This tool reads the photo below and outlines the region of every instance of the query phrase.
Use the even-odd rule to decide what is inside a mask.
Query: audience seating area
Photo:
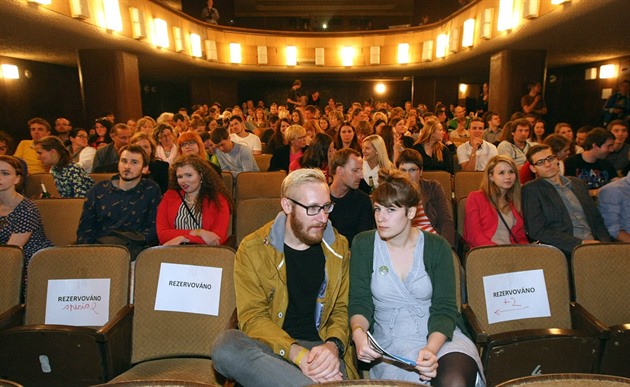
[[[232,271],[234,251],[228,247],[186,246],[150,248],[138,257],[134,273],[130,268],[128,252],[123,247],[103,246],[67,246],[73,244],[84,199],[36,199],[48,235],[57,247],[39,251],[31,261],[26,289],[26,304],[20,305],[22,290],[22,254],[20,248],[0,247],[0,259],[4,268],[0,273],[4,286],[0,296],[0,378],[27,385],[91,385],[101,383],[123,386],[156,385],[194,386],[223,385],[212,372],[211,347],[217,333],[231,324],[235,305]],[[471,249],[466,259],[454,252],[458,304],[480,349],[488,384],[495,385],[532,374],[568,373],[603,374],[630,377],[630,305],[625,296],[630,293],[630,244],[617,243],[580,246],[574,252],[571,266],[557,248],[539,245],[496,246]],[[274,218],[280,211],[280,188],[286,172],[245,172],[233,179],[231,174],[223,173],[223,180],[234,201],[232,247],[236,248],[243,238]],[[193,267],[213,267],[222,270],[219,315],[156,310],[156,297],[165,264]],[[109,319],[102,325],[85,327],[47,323],[47,297],[51,280],[110,278]],[[527,282],[533,277],[522,275],[538,270],[542,271],[542,286],[549,304],[549,315],[494,321],[487,281],[494,276],[513,273],[507,290],[532,288]],[[463,209],[468,193],[479,188],[482,172],[457,172],[453,178],[447,173],[427,171],[422,178],[437,180],[452,198],[459,232],[463,231]],[[29,180],[29,192],[37,192],[37,185],[49,178],[43,174]],[[506,302],[506,309],[518,309],[519,296],[501,296]],[[330,385],[389,385],[382,382],[361,380]],[[570,280],[575,281],[576,301],[570,302]],[[130,304],[129,289],[133,289],[135,305]],[[111,174],[101,174],[100,179],[110,178]],[[134,275],[135,285],[130,284],[129,277]]]

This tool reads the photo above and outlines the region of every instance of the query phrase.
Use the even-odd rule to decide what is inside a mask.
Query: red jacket
[[[466,201],[465,216],[464,238],[471,248],[479,246],[496,245],[492,240],[498,226],[499,218],[496,210],[482,191],[473,191],[468,196]],[[512,213],[515,218],[516,222],[511,232],[517,239],[515,242],[510,235],[513,244],[528,244],[528,239],[525,233],[524,222],[521,214],[512,206]]]
[[[175,229],[174,223],[177,214],[182,202],[181,196],[174,190],[168,190],[163,196],[158,208],[156,222],[156,226],[159,243],[163,244],[172,239],[178,236],[184,236],[190,240],[190,243],[199,244],[206,244],[201,237],[189,235],[190,230]],[[228,230],[230,219],[230,212],[228,202],[224,196],[220,195],[221,208],[219,210],[214,202],[206,200],[203,204],[202,211],[202,228],[218,235],[223,245],[228,237]],[[184,195],[183,191],[179,191]]]

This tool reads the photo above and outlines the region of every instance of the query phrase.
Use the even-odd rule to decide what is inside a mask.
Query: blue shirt
[[[620,231],[630,232],[630,175],[621,179],[610,183],[601,188],[598,199],[598,203],[599,209],[609,233],[613,238],[617,238]]]
[[[117,187],[120,176],[116,175],[111,180],[99,182],[88,192],[77,232],[77,244],[91,244],[101,237],[109,235],[113,230],[124,231],[135,231],[143,234],[148,245],[157,244],[156,223],[157,208],[161,198],[161,191],[158,185],[152,180],[143,178],[135,187],[125,191]]]

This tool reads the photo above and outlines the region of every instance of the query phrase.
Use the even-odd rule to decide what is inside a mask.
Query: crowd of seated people
[[[630,240],[630,187],[627,176],[630,163],[627,122],[613,119],[606,128],[591,128],[579,147],[568,124],[559,123],[553,135],[546,132],[544,122],[515,113],[501,130],[499,114],[486,112],[485,117],[456,117],[451,132],[445,107],[438,105],[434,112],[410,106],[393,107],[388,104],[353,103],[348,109],[333,101],[324,107],[294,105],[292,114],[283,104],[273,104],[273,109],[248,101],[244,105],[222,110],[221,105],[195,105],[190,116],[183,110],[117,124],[112,114],[103,114],[87,129],[69,127],[64,141],[42,117],[28,120],[31,139],[22,141],[14,152],[10,136],[0,133],[0,243],[22,246],[27,260],[38,250],[52,245],[46,237],[36,204],[22,195],[22,187],[29,174],[52,173],[60,197],[86,197],[77,235],[77,243],[126,245],[133,257],[147,247],[157,245],[200,244],[214,246],[228,243],[229,227],[234,205],[220,174],[226,171],[235,178],[239,173],[260,171],[255,157],[264,152],[271,155],[269,170],[293,171],[318,168],[329,188],[323,195],[331,199],[314,205],[295,199],[282,205],[285,214],[304,206],[310,222],[323,214],[350,244],[356,235],[360,235],[357,253],[366,254],[378,248],[392,247],[387,235],[394,229],[381,229],[378,222],[395,222],[400,242],[416,241],[420,234],[438,250],[442,239],[453,248],[460,237],[471,247],[538,242],[555,246],[569,256],[578,244]],[[452,175],[472,171],[482,174],[480,187],[467,195],[463,235],[456,235],[451,191],[423,176],[423,171],[444,171]],[[450,366],[441,333],[433,339],[429,338],[427,367],[415,370],[427,381]],[[362,343],[372,316],[365,316],[359,307],[351,320],[356,329],[346,335]],[[468,364],[465,379],[477,378],[477,359],[466,351],[457,357]],[[364,361],[376,360],[377,356],[362,344],[356,347]],[[88,173],[103,171],[114,174],[110,179],[95,183]],[[406,183],[415,194],[390,191]],[[361,289],[368,301],[372,296],[367,281]],[[320,380],[333,380],[348,374],[340,371]],[[382,215],[392,206],[407,213]],[[291,357],[293,362],[304,355],[299,348]],[[370,195],[376,192],[379,200],[370,203]],[[457,325],[448,329],[450,336],[461,327]],[[395,369],[391,375],[406,378]],[[372,229],[370,237],[360,233]],[[387,259],[370,255],[367,259]]]

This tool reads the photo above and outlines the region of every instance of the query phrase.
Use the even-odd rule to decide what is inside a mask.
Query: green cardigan
[[[429,311],[428,333],[439,332],[451,340],[456,325],[466,334],[465,324],[459,312],[456,302],[455,271],[450,246],[444,238],[427,232],[422,232],[424,236],[424,245],[423,256],[425,268],[432,282],[433,290],[431,304]],[[359,233],[354,239],[351,250],[350,271],[349,316],[358,315],[364,316],[370,324],[370,330],[373,330],[374,313],[375,309],[371,292],[371,280],[373,269],[375,230]]]

